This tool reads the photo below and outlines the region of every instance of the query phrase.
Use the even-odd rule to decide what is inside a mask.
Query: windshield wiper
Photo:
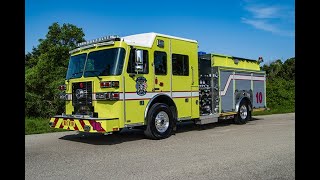
[[[76,75],[84,72],[82,71],[74,73],[73,73],[69,79],[68,80],[72,78]]]
[[[100,78],[98,74],[95,74],[95,72],[98,72],[100,74],[102,72],[95,70],[91,70],[87,71],[84,72],[90,72],[96,76],[94,77],[97,77],[101,82],[102,78]]]
[[[78,74],[83,73],[83,71],[81,71],[79,72],[74,73],[70,76],[72,77]]]
[[[69,82],[69,80],[73,78],[74,78],[74,76],[78,74],[83,73],[83,71],[79,72],[77,72],[72,74],[67,80],[68,84]]]

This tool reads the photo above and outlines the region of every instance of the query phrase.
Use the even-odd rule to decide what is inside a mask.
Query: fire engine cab
[[[193,120],[196,124],[206,124],[216,122],[220,119],[227,119],[232,118],[236,124],[244,124],[251,119],[253,111],[266,110],[266,77],[265,72],[260,70],[260,65],[262,58],[255,60],[218,54],[198,52],[198,42],[194,40],[151,32],[121,37],[113,35],[79,43],[76,49],[70,51],[70,58],[65,83],[58,87],[61,91],[60,98],[65,100],[65,112],[51,118],[49,123],[50,127],[84,132],[109,134],[127,128],[143,128],[146,136],[151,139],[161,139],[169,137],[175,130],[177,122]]]

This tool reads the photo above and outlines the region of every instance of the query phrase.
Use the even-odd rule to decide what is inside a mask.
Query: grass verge
[[[53,128],[50,128],[49,126],[49,122],[50,118],[40,118],[26,117],[25,120],[25,135],[32,134],[37,134],[53,132],[58,132],[67,131],[65,130]]]
[[[278,114],[291,113],[295,112],[295,109],[291,108],[287,109],[287,108],[280,107],[278,108],[274,108],[269,110],[263,111],[261,111],[253,112],[252,116],[267,115],[274,114]]]

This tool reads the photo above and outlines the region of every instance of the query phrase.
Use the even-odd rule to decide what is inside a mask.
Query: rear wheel
[[[234,120],[236,124],[244,124],[249,120],[251,119],[251,111],[249,111],[249,105],[248,101],[244,100],[242,101],[241,101],[237,115]]]
[[[174,122],[173,121],[173,116],[172,112],[169,107],[165,104],[161,103],[155,103],[150,109],[147,115],[147,127],[144,133],[148,138],[153,139],[163,139],[168,137],[171,136],[173,129]]]

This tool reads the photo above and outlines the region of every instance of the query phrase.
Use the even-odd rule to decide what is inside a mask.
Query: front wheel
[[[166,104],[160,103],[155,103],[150,109],[147,115],[147,127],[144,133],[148,138],[153,139],[163,139],[168,137],[171,136],[173,129],[173,115],[170,109]]]
[[[251,120],[251,111],[249,111],[249,105],[248,101],[241,101],[237,115],[234,120],[236,124],[245,124],[250,118]]]

